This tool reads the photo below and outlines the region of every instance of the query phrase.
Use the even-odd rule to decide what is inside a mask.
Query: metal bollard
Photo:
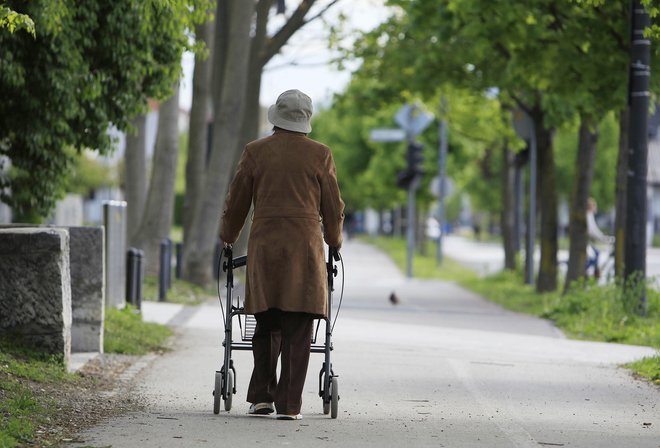
[[[159,301],[166,301],[167,289],[168,282],[167,279],[167,271],[168,265],[167,261],[168,253],[168,243],[166,239],[161,241],[160,246],[159,273]]]
[[[167,244],[167,260],[166,258],[167,266],[167,290],[171,289],[172,283],[172,261],[173,247],[173,243],[170,238],[166,238]]]
[[[132,247],[127,251],[126,268],[126,292],[125,299],[130,305],[135,306],[136,302],[137,291],[137,254],[138,250]]]
[[[136,253],[137,264],[136,271],[136,305],[138,310],[141,310],[141,306],[143,297],[143,291],[144,269],[144,250],[137,250]]]
[[[182,278],[182,267],[183,243],[179,242],[177,242],[175,248],[176,246],[176,257],[175,276],[178,280]]]

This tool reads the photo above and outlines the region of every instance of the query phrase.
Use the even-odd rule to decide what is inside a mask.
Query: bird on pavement
[[[390,294],[389,299],[389,301],[394,305],[396,305],[400,303],[400,299],[399,298],[394,291]]]

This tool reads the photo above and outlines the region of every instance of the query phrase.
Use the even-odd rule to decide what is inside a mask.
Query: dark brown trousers
[[[302,402],[302,395],[308,367],[310,355],[311,338],[314,316],[306,313],[290,312],[284,312],[278,309],[271,309],[264,312],[255,314],[257,325],[252,341],[254,362],[254,368],[248,390],[247,401],[251,403],[274,402],[277,413],[282,414],[294,415],[300,413]],[[281,353],[281,370],[278,382],[276,371],[278,358]]]

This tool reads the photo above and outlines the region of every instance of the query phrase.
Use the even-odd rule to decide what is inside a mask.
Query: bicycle
[[[600,256],[600,251],[592,245],[589,246],[593,252],[593,256],[587,258],[587,265],[585,269],[585,278],[592,278],[596,279],[598,285],[603,285],[609,283],[615,279],[615,252],[613,242],[609,242],[608,247],[607,256],[602,263],[599,262]]]

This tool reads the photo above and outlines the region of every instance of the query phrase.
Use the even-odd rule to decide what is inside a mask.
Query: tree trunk
[[[131,123],[135,129],[135,133],[130,133],[126,135],[126,141],[124,157],[125,171],[125,197],[127,204],[127,229],[129,245],[133,246],[136,241],[134,239],[142,218],[146,199],[147,185],[146,140],[145,138],[146,124],[146,114],[140,114],[133,119]]]
[[[230,44],[229,39],[230,3],[234,0],[217,0],[217,4],[212,46],[211,73],[211,99],[212,103],[221,97],[224,82],[227,52]]]
[[[516,267],[516,261],[515,206],[514,188],[515,174],[515,155],[508,145],[506,141],[502,146],[503,161],[502,180],[502,199],[501,222],[503,245],[505,257],[504,269],[515,271]]]
[[[619,148],[617,161],[616,182],[615,190],[616,198],[615,227],[615,273],[617,277],[622,276],[624,271],[625,249],[626,210],[627,204],[627,191],[626,187],[627,181],[629,144],[628,135],[629,108],[625,107],[619,114]]]
[[[145,270],[148,275],[158,275],[159,265],[159,245],[161,241],[169,236],[173,219],[174,197],[174,192],[178,154],[179,135],[178,130],[179,90],[177,82],[173,96],[160,105],[156,145],[153,158],[151,179],[143,217],[135,236],[135,246],[145,251]]]
[[[267,28],[269,13],[272,1],[270,0],[259,0],[256,12],[256,23],[255,32],[251,42],[249,68],[245,110],[238,150],[241,151],[244,145],[253,140],[259,138],[260,108],[260,96],[262,75],[265,64],[269,61],[265,58],[264,52],[267,36]]]
[[[539,204],[538,208],[541,212],[540,227],[540,262],[536,288],[538,292],[553,291],[557,289],[558,209],[558,201],[556,183],[556,170],[553,149],[553,129],[546,128],[544,122],[544,113],[538,105],[532,111],[532,115],[535,125],[538,156],[537,161]]]
[[[195,58],[195,66],[193,76],[193,93],[189,125],[189,141],[186,165],[186,182],[184,204],[183,234],[185,246],[193,231],[192,225],[195,203],[202,193],[206,175],[206,166],[209,143],[209,124],[211,113],[211,64],[213,52],[214,23],[210,21],[196,27],[196,37],[198,41],[204,41],[209,52],[209,56],[204,60],[197,54]]]
[[[208,166],[209,174],[206,178],[200,206],[195,208],[192,224],[195,234],[191,236],[184,252],[184,271],[188,280],[200,285],[210,284],[212,276],[212,259],[215,242],[218,234],[222,208],[232,174],[236,149],[240,135],[240,122],[238,127],[235,119],[243,117],[248,73],[250,34],[254,3],[240,0],[231,0],[229,10],[229,23],[227,49],[222,68],[218,64],[219,57],[214,62],[214,70],[225,69],[219,98],[214,98],[214,120],[211,157]]]
[[[564,287],[564,294],[569,291],[571,283],[585,276],[586,254],[588,239],[587,224],[586,220],[587,204],[593,180],[594,166],[598,136],[598,128],[593,119],[582,115],[580,124],[578,148],[576,164],[576,174],[572,192],[569,225],[569,235],[570,243],[568,267]]]
[[[308,21],[305,17],[317,0],[301,0],[282,27],[271,36],[267,35],[268,14],[273,0],[259,0],[256,4],[256,25],[251,27],[255,9],[255,2],[242,0],[217,0],[212,80],[212,91],[214,118],[212,137],[212,153],[206,167],[213,175],[205,178],[203,192],[191,207],[192,220],[184,248],[184,277],[194,283],[205,284],[210,280],[210,264],[219,224],[222,203],[234,172],[238,157],[246,143],[258,137],[259,111],[259,97],[263,67],[283,46],[295,32],[311,20],[319,17],[338,1],[333,0]]]

